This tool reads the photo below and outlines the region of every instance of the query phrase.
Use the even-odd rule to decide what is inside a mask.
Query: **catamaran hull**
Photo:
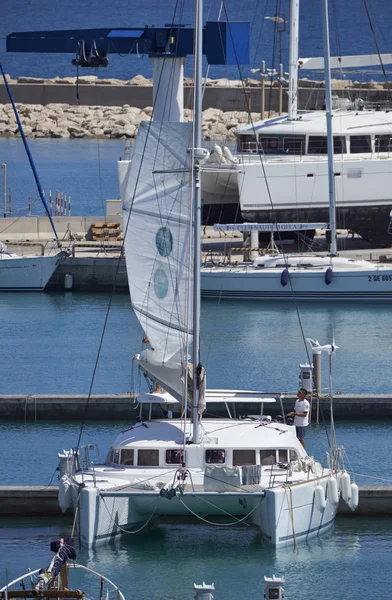
[[[43,291],[53,274],[61,258],[61,254],[51,256],[20,256],[6,257],[4,254],[0,259],[0,291]]]
[[[75,485],[73,496],[74,511],[79,502],[78,519],[80,541],[83,546],[91,547],[100,542],[110,540],[123,533],[139,533],[151,523],[170,517],[185,517],[194,516],[210,524],[230,523],[234,526],[245,521],[258,527],[264,539],[275,547],[284,547],[322,535],[333,527],[337,506],[328,499],[327,488],[328,478],[322,478],[321,485],[325,491],[326,505],[322,511],[316,506],[315,494],[316,480],[308,481],[291,486],[281,487],[249,493],[185,492],[170,499],[162,496],[156,491],[130,491],[101,490],[91,487],[82,488],[79,495]]]
[[[291,282],[282,280],[283,267],[279,269],[258,270],[251,267],[234,268],[203,268],[201,272],[201,292],[204,297],[214,297],[235,299],[278,300],[291,300],[296,299],[313,301],[338,300],[373,301],[390,301],[392,297],[392,269],[345,272],[333,271],[331,280],[327,284],[326,268],[315,269],[314,271],[304,269],[299,273],[290,270]]]

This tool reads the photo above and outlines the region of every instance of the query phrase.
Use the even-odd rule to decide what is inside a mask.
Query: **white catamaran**
[[[286,126],[297,130],[309,127],[313,119],[319,124],[321,115],[327,132],[324,143],[326,155],[322,169],[306,161],[293,166],[296,176],[300,174],[299,187],[306,179],[301,176],[300,169],[315,169],[318,185],[322,184],[323,195],[329,197],[329,225],[331,236],[330,253],[326,256],[317,256],[309,252],[301,255],[265,254],[256,258],[250,263],[203,266],[201,280],[202,295],[207,297],[236,298],[267,300],[292,300],[293,296],[301,300],[389,301],[392,297],[392,269],[389,265],[337,256],[336,191],[340,189],[340,180],[346,168],[350,171],[349,162],[343,167],[336,158],[336,140],[333,134],[339,131],[341,115],[332,112],[329,36],[327,3],[322,0],[323,16],[324,60],[326,110],[315,116],[297,117],[295,93],[291,92],[292,101],[295,107],[286,119],[291,124]],[[260,163],[265,158],[257,157],[242,174],[241,193],[248,194],[254,204],[265,195],[268,200],[269,209],[276,209],[275,218],[279,216],[280,193],[275,189],[278,184],[286,201],[290,202],[290,188],[287,183],[287,172],[282,162],[291,161],[290,157],[275,162],[276,174],[270,174],[268,166]],[[290,229],[290,224],[274,223],[216,226],[221,229],[246,230],[256,235],[256,245],[259,230],[284,231]],[[282,125],[281,121],[275,126],[268,122],[265,126],[271,139]],[[298,2],[292,2],[293,20],[298,23]],[[291,31],[291,36],[294,40],[290,47],[292,55],[297,49],[296,32]],[[306,203],[306,193],[297,187],[298,198]],[[308,173],[307,178],[314,193],[313,176]],[[326,227],[321,223],[315,223],[302,228]],[[263,134],[258,132],[260,149],[263,150]],[[382,178],[373,186],[383,191]],[[349,124],[355,115],[350,113],[344,117]],[[290,88],[296,89],[296,84],[290,77]],[[291,229],[302,229],[300,224],[293,224]],[[360,159],[365,166],[369,164],[368,158]],[[290,59],[290,64],[297,64],[296,56]],[[248,179],[252,180],[255,188],[252,192]],[[362,171],[355,156],[357,170]],[[317,210],[317,217],[322,217],[322,211]],[[365,133],[361,124],[361,136]]]
[[[146,336],[143,341],[150,347],[135,357],[136,364],[149,381],[165,389],[139,395],[140,414],[135,423],[116,437],[104,462],[92,460],[93,444],[61,453],[59,501],[62,508],[72,507],[75,514],[81,543],[88,546],[124,533],[142,531],[152,520],[189,516],[216,525],[249,523],[258,527],[266,540],[275,547],[293,544],[323,534],[332,528],[341,492],[354,509],[358,490],[342,467],[342,456],[333,443],[324,466],[309,456],[296,436],[295,428],[285,422],[284,416],[275,421],[265,413],[263,407],[280,401],[280,395],[238,390],[206,390],[206,376],[200,360],[200,219],[201,212],[200,164],[204,157],[201,135],[202,0],[196,0],[195,73],[194,123],[154,122],[141,124],[124,190],[124,216],[125,250],[132,305]]]
[[[325,70],[324,58],[299,58],[298,48],[300,0],[290,0],[290,38],[288,114],[267,119],[241,127],[237,135],[237,153],[232,158],[228,152],[222,159],[222,150],[213,154],[219,158],[215,164],[209,159],[203,179],[203,195],[211,208],[217,205],[223,213],[234,215],[239,202],[241,215],[246,221],[265,222],[327,221],[329,211],[327,185],[328,177],[328,155],[325,110],[298,110],[298,75],[300,71]],[[347,106],[333,111],[333,154],[338,217],[344,228],[350,229],[376,244],[391,244],[391,237],[388,231],[392,206],[392,123],[390,107],[377,106],[368,108],[361,98]],[[335,69],[359,68],[390,65],[392,61],[392,54],[331,57],[331,67]]]

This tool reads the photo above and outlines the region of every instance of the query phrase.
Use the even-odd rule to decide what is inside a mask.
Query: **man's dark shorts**
[[[300,427],[296,426],[296,434],[298,439],[300,440],[304,440],[306,432],[307,427]]]

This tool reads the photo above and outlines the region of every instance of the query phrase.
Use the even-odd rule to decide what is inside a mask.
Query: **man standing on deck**
[[[310,405],[307,399],[306,401],[307,390],[304,388],[300,388],[297,394],[297,399],[295,405],[294,412],[288,413],[287,417],[288,416],[294,416],[294,423],[296,430],[297,437],[305,450],[306,448],[304,440],[307,428],[309,424],[309,416]]]

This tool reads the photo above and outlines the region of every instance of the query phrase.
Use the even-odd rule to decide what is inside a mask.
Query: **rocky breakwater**
[[[26,136],[37,138],[101,138],[124,139],[135,138],[141,121],[150,120],[153,112],[152,106],[140,109],[125,105],[120,107],[84,106],[77,106],[66,104],[50,104],[45,106],[26,104],[17,104],[20,119]],[[210,109],[203,111],[203,136],[205,140],[229,141],[234,139],[238,127],[249,122],[249,115],[244,112],[224,112],[218,109]],[[11,137],[20,135],[14,114],[11,105],[0,105],[0,136],[6,136]],[[190,121],[192,117],[192,111],[185,108],[184,115],[186,121]],[[252,120],[260,119],[259,113],[252,113]]]

